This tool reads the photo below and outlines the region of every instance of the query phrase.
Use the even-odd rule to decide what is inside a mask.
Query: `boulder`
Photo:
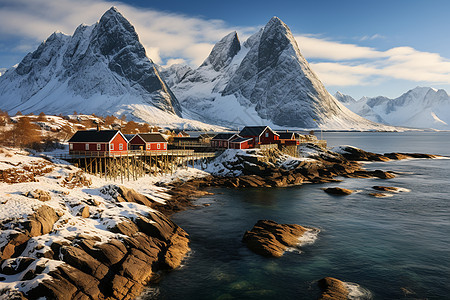
[[[89,218],[90,215],[89,206],[86,205],[82,207],[79,212],[79,215],[84,218]]]
[[[342,188],[337,187],[333,187],[331,188],[324,188],[323,190],[327,193],[335,195],[349,195],[353,193],[355,191],[353,190]]]
[[[399,188],[395,187],[383,186],[373,186],[372,188],[379,191],[394,192],[400,191],[399,190]]]
[[[347,300],[348,298],[349,292],[342,281],[339,280],[331,277],[327,277],[320,279],[318,282],[319,287],[322,291],[322,293],[320,297],[319,296],[319,300]]]
[[[59,217],[55,210],[47,205],[43,205],[38,208],[33,214],[28,217],[28,221],[25,222],[24,227],[29,233],[30,236],[32,237],[41,235],[46,234],[52,231],[54,223],[58,221]]]
[[[349,160],[356,161],[387,161],[391,160],[387,157],[381,154],[374,153],[365,151],[361,149],[354,147],[348,146],[342,149],[343,150],[340,154],[345,158]]]
[[[242,240],[247,246],[252,251],[263,256],[272,257],[278,257],[282,256],[288,247],[294,247],[298,245],[299,239],[308,229],[296,224],[279,224],[270,220],[259,220],[250,231],[246,231]]]
[[[51,196],[49,192],[44,190],[36,189],[36,190],[25,193],[25,196],[31,198],[39,200],[45,202],[45,201],[49,201],[51,200]]]
[[[10,234],[8,238],[8,242],[4,246],[0,253],[0,259],[7,259],[13,257],[19,256],[25,248],[26,244],[30,238],[28,235],[19,232],[15,232],[15,233]]]
[[[141,204],[146,206],[151,207],[154,202],[145,196],[139,193],[132,189],[124,187],[125,186],[117,186],[115,190],[118,194],[116,199],[120,202],[133,202]]]

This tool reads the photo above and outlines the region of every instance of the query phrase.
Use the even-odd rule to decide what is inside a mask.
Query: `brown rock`
[[[382,186],[373,186],[372,188],[376,190],[383,191],[388,191],[395,192],[399,190],[400,189],[396,187]]]
[[[9,235],[7,244],[4,246],[0,253],[0,257],[2,260],[17,256],[19,256],[25,248],[26,244],[30,238],[29,236],[22,233],[14,233]]]
[[[72,246],[62,246],[60,250],[62,256],[62,260],[77,269],[95,277],[101,281],[108,272],[108,268],[83,250],[79,248]]]
[[[44,296],[48,299],[69,300],[73,299],[73,295],[78,291],[78,288],[62,276],[61,272],[58,270],[48,273],[54,278],[50,279],[45,279],[36,286],[31,289],[26,295],[28,299],[38,299]]]
[[[188,237],[186,233],[182,228],[178,228],[176,233],[172,239],[170,244],[164,256],[164,262],[170,269],[174,269],[180,266],[182,261],[186,255],[190,250],[189,245],[189,241]]]
[[[115,227],[111,229],[112,232],[119,233],[129,236],[132,236],[139,231],[139,229],[136,224],[132,222],[129,220],[124,220],[116,225]]]
[[[25,196],[45,202],[46,201],[50,201],[51,199],[50,193],[47,191],[36,189],[36,190],[25,193]]]
[[[59,218],[58,214],[56,213],[54,209],[46,205],[43,205],[36,210],[33,214],[28,217],[28,221],[24,225],[25,229],[28,231],[31,237],[42,235],[51,232],[54,224]]]
[[[116,190],[119,195],[117,198],[118,201],[125,202],[134,202],[151,207],[154,202],[148,198],[132,189],[127,188],[123,186],[117,186]]]
[[[342,281],[339,280],[331,277],[326,277],[318,281],[318,285],[322,291],[322,293],[319,299],[320,300],[347,300],[349,292]]]
[[[379,198],[387,197],[389,195],[382,193],[369,193],[369,195]]]
[[[279,224],[270,220],[259,220],[254,226],[251,231],[247,231],[244,235],[242,241],[245,242],[248,248],[258,254],[270,257],[281,257],[288,247],[293,247],[297,245],[299,241],[298,240],[308,229],[296,224]]]
[[[355,191],[353,190],[342,188],[337,187],[333,187],[331,188],[327,188],[323,189],[325,192],[330,194],[337,195],[349,195],[353,193]]]
[[[85,205],[87,206],[82,206],[84,207],[80,210],[79,215],[84,218],[89,218],[90,214],[89,210],[89,206]]]
[[[77,269],[67,265],[63,265],[58,267],[58,269],[63,277],[67,279],[73,284],[77,287],[78,291],[80,291],[84,294],[88,296],[87,299],[98,299],[101,293],[99,287],[100,282],[95,278]]]
[[[143,252],[139,250],[135,249],[131,249],[131,251],[120,266],[119,269],[119,274],[126,277],[133,279],[135,281],[145,284],[151,278],[152,272],[152,265],[156,262],[148,256]]]

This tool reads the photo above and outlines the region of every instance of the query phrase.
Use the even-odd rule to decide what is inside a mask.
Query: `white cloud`
[[[30,51],[36,48],[37,44],[48,37],[53,32],[59,30],[71,35],[79,23],[92,24],[98,21],[101,15],[112,6],[116,6],[134,26],[149,56],[154,62],[168,66],[175,63],[186,63],[197,66],[203,62],[216,42],[231,31],[237,30],[242,40],[258,29],[254,27],[232,27],[220,20],[212,20],[143,8],[137,8],[117,1],[95,0],[79,0],[75,3],[71,0],[0,0],[0,39],[7,40],[13,38],[18,42],[10,47],[10,51]],[[365,47],[349,43],[344,43],[313,35],[296,35],[296,39],[303,55],[310,61],[312,67],[326,85],[340,86],[374,85],[384,80],[397,79],[434,84],[450,84],[450,60],[436,53],[422,52],[410,47],[397,47],[383,51],[370,47]],[[378,34],[363,36],[360,40],[368,41],[385,37]],[[7,44],[0,45],[5,48]]]
[[[358,39],[361,41],[371,40],[380,39],[384,39],[385,37],[379,34],[375,34],[370,36],[368,35],[366,35]]]
[[[397,47],[384,51],[380,51],[373,48],[363,47],[353,44],[347,44],[316,37],[306,36],[295,36],[303,55],[309,60],[312,67],[326,85],[333,86],[345,86],[368,85],[378,84],[383,80],[396,79],[407,80],[415,82],[426,82],[432,84],[450,84],[450,60],[442,57],[438,53],[422,52],[410,47]]]
[[[119,10],[134,26],[150,58],[157,63],[163,63],[166,59],[181,58],[194,65],[202,62],[209,53],[213,44],[230,32],[236,30],[244,36],[256,30],[255,28],[241,28],[231,27],[221,20],[212,20],[190,17],[185,15],[158,11],[150,9],[138,8],[117,1],[111,2],[103,0],[79,0],[75,3],[71,0],[0,0],[0,37],[12,37],[27,38],[35,44],[45,39],[53,32],[58,30],[71,35],[80,23],[91,24],[97,22],[102,14],[112,6],[116,6]]]

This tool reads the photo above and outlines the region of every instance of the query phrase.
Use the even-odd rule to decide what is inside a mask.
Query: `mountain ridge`
[[[394,98],[390,98],[382,96],[372,97],[365,97],[353,102],[348,102],[346,99],[351,96],[336,93],[335,96],[338,100],[343,100],[343,104],[352,111],[368,119],[393,126],[402,126],[429,129],[446,130],[450,130],[450,97],[446,91],[442,89],[435,89],[431,87],[419,87],[409,90],[398,97]]]

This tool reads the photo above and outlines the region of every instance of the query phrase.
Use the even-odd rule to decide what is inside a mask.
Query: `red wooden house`
[[[166,138],[162,134],[158,133],[141,133],[135,135],[129,142],[131,150],[135,150],[158,151],[167,151],[167,146],[168,142]]]
[[[298,133],[291,132],[285,131],[287,132],[277,132],[279,135],[279,143],[285,145],[298,145],[300,144],[299,135]]]
[[[252,147],[256,147],[257,145],[264,144],[274,144],[278,143],[279,139],[279,134],[272,130],[270,127],[266,126],[247,126],[243,128],[239,134],[242,137],[246,138],[250,138],[252,139],[251,144]]]
[[[252,138],[237,137],[237,138],[232,139],[229,143],[229,148],[232,149],[247,149],[252,148]]]
[[[92,153],[96,152],[100,154],[115,154],[113,155],[123,154],[127,153],[128,149],[128,142],[122,133],[118,130],[89,130],[85,131],[77,131],[71,138],[68,142],[69,144],[69,154],[82,153]]]

